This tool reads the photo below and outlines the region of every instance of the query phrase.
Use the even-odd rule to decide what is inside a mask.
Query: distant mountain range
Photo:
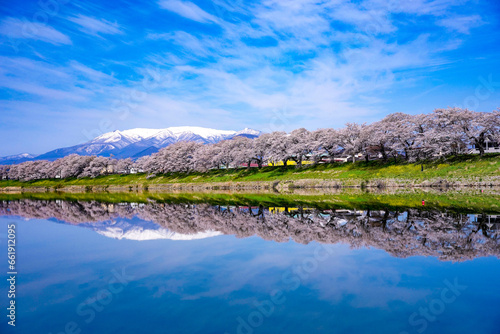
[[[71,154],[104,156],[108,157],[112,156],[116,158],[132,158],[134,159],[154,153],[160,149],[174,143],[181,141],[192,141],[206,144],[210,144],[240,136],[251,138],[257,138],[262,132],[247,128],[241,131],[219,130],[200,127],[186,127],[171,127],[163,129],[151,129],[139,128],[121,131],[116,130],[97,137],[86,143],[69,147],[61,148],[36,156],[27,153],[4,157],[0,157],[0,164],[14,164],[32,160],[55,160]]]
[[[0,165],[5,165],[19,163],[31,160],[33,160],[37,156],[26,153],[21,154],[2,157],[0,157]]]

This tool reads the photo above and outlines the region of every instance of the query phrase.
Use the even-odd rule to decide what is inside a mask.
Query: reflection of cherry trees
[[[152,202],[145,204],[108,204],[93,202],[37,201],[27,199],[19,201],[0,202],[0,215],[15,215],[30,218],[54,218],[73,224],[137,217],[141,219],[154,222],[172,231],[184,234],[194,234],[201,231],[213,230],[243,238],[256,235],[266,240],[282,242],[292,239],[297,242],[306,244],[313,241],[324,243],[346,243],[356,248],[363,247],[373,247],[384,250],[398,257],[406,257],[415,255],[436,256],[443,260],[458,261],[483,256],[499,256],[500,252],[498,231],[485,215],[477,215],[472,218],[468,215],[411,209],[403,211],[378,210],[374,211],[323,210],[299,208],[298,209],[253,207],[232,207],[214,206],[207,204],[169,204]]]
[[[104,221],[119,217],[128,218],[132,218],[135,214],[134,209],[128,205],[120,208],[120,215],[113,213],[113,205],[108,205],[103,203],[93,202],[85,202],[47,201],[39,201],[24,199],[24,200],[6,202],[6,201],[0,202],[0,215],[11,215],[29,218],[44,219],[54,218],[58,220],[73,224],[85,222],[95,222]]]

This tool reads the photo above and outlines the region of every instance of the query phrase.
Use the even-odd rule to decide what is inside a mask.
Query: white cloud
[[[75,61],[71,61],[70,63],[70,67],[74,69],[78,72],[93,80],[112,80],[113,78],[109,75],[99,71],[95,70]]]
[[[50,99],[63,100],[83,101],[85,98],[84,96],[74,93],[56,89],[49,88],[36,84],[28,83],[23,80],[10,78],[0,75],[0,86],[6,88],[15,90],[21,92],[27,93],[38,96]]]
[[[350,24],[355,26],[357,30],[370,35],[384,34],[393,32],[397,29],[391,22],[388,16],[389,12],[383,9],[369,9],[369,10],[361,8],[351,3],[347,3],[339,6],[334,6],[330,15],[335,20]]]
[[[217,22],[218,20],[216,17],[210,14],[203,10],[195,4],[191,2],[187,1],[173,0],[161,0],[159,3],[160,7],[164,8],[177,14],[188,19],[196,21],[202,23]]]
[[[71,39],[67,36],[53,28],[44,24],[9,17],[9,18],[4,19],[0,25],[0,34],[13,39],[29,39],[38,40],[57,45],[63,44],[68,45],[72,44]]]
[[[120,27],[116,22],[110,22],[106,20],[102,19],[97,19],[79,14],[74,17],[70,17],[67,19],[77,24],[81,27],[80,30],[86,33],[91,35],[108,34],[112,35],[119,34],[124,34]]]
[[[150,93],[197,104],[208,110],[216,108],[230,110],[232,119],[221,119],[221,123],[237,120],[256,120],[262,129],[268,127],[278,117],[286,130],[296,128],[299,119],[302,126],[339,126],[349,120],[373,121],[384,111],[379,108],[384,101],[380,95],[396,86],[413,85],[419,71],[429,71],[449,63],[439,53],[460,47],[460,41],[449,39],[436,41],[427,34],[415,35],[414,39],[398,43],[392,37],[399,27],[397,22],[393,21],[391,14],[404,12],[411,15],[441,15],[442,11],[453,4],[449,1],[428,1],[420,0],[414,3],[382,3],[377,0],[370,0],[355,4],[350,2],[301,0],[289,1],[267,0],[261,3],[246,6],[244,11],[239,7],[229,8],[249,16],[247,20],[235,23],[220,19],[218,23],[223,29],[222,36],[208,36],[180,31],[148,35],[149,39],[165,39],[183,48],[174,48],[178,53],[159,54],[149,57],[160,66],[165,65],[162,76],[176,78],[174,87]],[[277,41],[276,45],[260,46],[246,43],[245,37],[257,40],[263,37]],[[337,30],[331,25],[336,22],[351,26],[348,30]],[[402,75],[406,70],[415,72],[409,78]],[[183,50],[184,55],[179,55],[179,50]],[[205,57],[211,57],[208,63]]]
[[[193,125],[237,127],[243,124],[266,130],[291,130],[299,125],[313,129],[319,126],[340,126],[347,121],[371,121],[377,119],[380,112],[381,92],[410,81],[399,74],[408,70],[416,71],[429,66],[439,66],[447,62],[439,56],[444,46],[452,49],[460,45],[441,41],[437,44],[427,35],[415,36],[414,40],[397,43],[389,37],[399,27],[391,20],[390,11],[377,7],[376,1],[366,1],[359,5],[326,1],[319,5],[313,0],[298,0],[290,2],[271,0],[245,7],[244,13],[249,19],[236,23],[217,19],[192,3],[175,0],[164,0],[159,3],[164,8],[197,22],[218,22],[223,32],[216,36],[191,31],[151,32],[147,37],[150,41],[165,40],[174,44],[167,52],[148,55],[145,67],[136,69],[139,74],[146,72],[148,62],[159,66],[158,87],[144,90],[139,82],[119,82],[111,76],[76,61],[69,62],[69,66],[59,68],[40,66],[45,71],[60,71],[65,78],[60,85],[39,79],[37,85],[73,94],[76,91],[64,87],[80,87],[83,97],[100,96],[95,110],[102,110],[102,114],[111,114],[112,100],[131,95],[128,90],[135,87],[146,95],[141,101],[133,101],[132,115],[126,122],[138,122],[142,118],[155,120],[167,126],[175,119],[178,125]],[[120,33],[118,24],[109,26],[108,22],[81,16],[76,22],[93,34]],[[353,29],[338,31],[331,24],[336,21],[343,22]],[[54,92],[42,91],[32,86],[29,94],[44,96]],[[261,37],[278,41],[262,48],[258,42]],[[377,22],[378,31],[368,29],[372,19]],[[405,10],[422,11],[418,6]],[[332,45],[340,45],[340,49],[333,50]],[[60,98],[69,97],[60,92]]]
[[[147,35],[147,38],[154,40],[164,40],[169,41],[184,49],[186,56],[191,58],[191,54],[200,57],[204,57],[214,55],[214,49],[218,46],[216,43],[212,43],[209,39],[204,40],[197,37],[193,35],[183,31],[174,31],[176,32],[158,34],[152,33]]]
[[[470,30],[473,28],[479,27],[485,23],[479,15],[472,15],[468,16],[459,16],[451,17],[439,20],[437,24],[445,27],[450,30],[465,34],[469,34]]]
[[[416,15],[422,15],[441,16],[447,13],[451,6],[462,6],[470,0],[366,0],[361,4],[366,8],[386,11],[388,13],[404,13]]]
[[[348,121],[371,122],[386,113],[387,91],[407,87],[436,68],[448,66],[447,51],[459,48],[462,40],[442,33],[448,29],[466,29],[445,20],[443,15],[452,4],[448,1],[415,0],[396,5],[378,0],[355,2],[300,0],[289,1],[267,0],[257,3],[236,2],[237,6],[220,7],[218,12],[232,11],[236,14],[215,17],[188,1],[164,0],[159,3],[161,7],[191,20],[203,23],[216,22],[221,29],[215,34],[208,34],[198,29],[150,32],[147,37],[148,49],[157,52],[120,64],[145,76],[151,68],[155,68],[155,84],[146,88],[134,74],[121,81],[99,70],[103,64],[89,65],[84,60],[70,61],[57,65],[21,58],[0,58],[0,73],[6,73],[2,65],[11,70],[8,74],[14,81],[3,85],[30,95],[30,99],[50,104],[52,94],[64,102],[54,104],[86,124],[108,118],[112,120],[112,128],[151,127],[178,125],[194,125],[238,129],[244,125],[267,131],[278,130],[291,130],[298,127],[339,127]],[[80,16],[72,19],[88,33],[97,35],[122,32],[116,23]],[[440,19],[446,28],[440,28],[437,36],[407,27],[420,19],[434,26]],[[131,109],[128,118],[122,119],[116,115],[113,103]],[[398,22],[391,13],[405,13],[405,22]],[[406,29],[403,39],[395,39],[398,29]],[[31,84],[21,88],[21,80],[25,80]],[[75,96],[83,98],[85,103],[75,102]],[[261,40],[275,41],[261,46]],[[370,26],[374,21],[376,25],[375,31]]]
[[[74,61],[70,61],[68,65],[57,65],[41,60],[36,60],[19,57],[0,57],[0,86],[20,92],[31,94],[31,99],[39,99],[47,101],[57,100],[78,101],[89,101],[89,98],[106,90],[112,90],[111,84],[115,83],[113,77]],[[110,85],[107,89],[105,85]]]

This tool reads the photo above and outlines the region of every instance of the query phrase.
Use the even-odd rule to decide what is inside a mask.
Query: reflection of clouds
[[[273,289],[282,289],[286,295],[293,294],[290,285],[283,281],[281,274],[297,266],[306,258],[312,258],[317,244],[303,246],[291,243],[277,249],[270,243],[261,246],[257,252],[251,241],[245,249],[238,249],[238,243],[227,244],[233,248],[233,253],[220,257],[208,257],[201,259],[192,253],[184,260],[190,264],[189,268],[180,264],[169,266],[167,277],[159,276],[146,277],[142,282],[152,293],[155,298],[165,297],[166,293],[178,295],[181,300],[200,300],[204,298],[225,298],[233,305],[251,305],[263,295],[268,295]],[[402,275],[407,275],[406,271],[401,272],[397,267],[398,263],[393,266],[380,266],[379,260],[387,259],[387,254],[379,251],[352,250],[345,246],[329,246],[334,248],[333,254],[305,279],[301,280],[301,287],[310,290],[314,297],[332,304],[341,304],[348,303],[349,307],[360,308],[388,308],[391,302],[400,301],[406,304],[414,304],[430,293],[428,289],[398,286]],[[250,297],[246,294],[240,296],[239,291],[245,291],[256,297]],[[184,278],[169,278],[179,276]]]
[[[205,291],[196,294],[196,298],[207,297],[214,297],[224,295],[228,295],[243,288],[262,293],[266,293],[274,286],[279,285],[281,280],[281,273],[295,263],[296,257],[300,257],[301,250],[297,248],[295,256],[291,257],[289,248],[281,249],[274,249],[271,245],[270,249],[262,249],[259,251],[245,250],[245,253],[239,253],[233,254],[229,260],[224,261],[225,266],[219,266],[217,271],[213,273],[209,285]]]
[[[387,254],[381,251],[351,250],[343,244],[342,246],[329,246],[334,248],[334,252],[325,261],[320,263],[317,270],[310,273],[307,278],[301,281],[301,285],[317,293],[317,297],[330,303],[337,304],[348,300],[351,307],[387,307],[391,301],[402,301],[406,303],[414,303],[427,294],[428,290],[416,292],[414,288],[407,288],[398,286],[406,272],[401,272],[396,266],[382,265],[381,261],[387,260]],[[287,263],[287,269],[297,266],[305,258],[312,258],[314,246],[307,246],[309,252]],[[286,289],[290,286],[278,280],[273,287]]]
[[[387,308],[391,301],[399,301],[409,304],[414,304],[430,293],[429,289],[417,290],[413,287],[403,287],[398,285],[401,281],[401,277],[412,270],[400,272],[396,266],[380,266],[377,260],[387,259],[387,254],[375,251],[372,262],[372,251],[358,250],[352,250],[344,246],[335,246],[335,252],[305,279],[301,281],[301,286],[316,292],[318,298],[334,304],[341,303],[349,299],[349,305],[356,308],[365,307]],[[226,270],[218,271],[207,282],[193,281],[187,281],[190,286],[196,286],[203,285],[203,291],[187,295],[182,295],[182,299],[191,300],[208,297],[232,296],[231,303],[235,305],[253,303],[257,298],[250,298],[234,299],[233,293],[243,290],[250,290],[256,295],[268,293],[274,289],[281,289],[288,293],[292,293],[290,286],[282,281],[282,273],[300,264],[304,258],[313,257],[314,245],[302,247],[292,244],[292,247],[286,247],[277,254],[269,254],[271,250],[266,248],[259,252],[251,252],[254,257],[247,259],[248,254],[237,254],[246,261],[224,261]],[[279,258],[279,262],[272,261]]]
[[[163,297],[165,293],[170,293],[180,295],[182,294],[184,289],[183,288],[186,284],[186,282],[178,279],[170,279],[167,281],[162,285],[157,286],[155,291],[152,295],[153,298],[159,298]]]
[[[369,249],[351,249],[347,244],[325,245],[332,252],[301,283],[300,288],[293,291],[282,279],[283,273],[301,265],[307,259],[314,258],[315,250],[323,245],[315,242],[304,245],[292,242],[282,243],[266,241],[256,237],[241,239],[229,236],[182,242],[166,240],[139,242],[103,238],[91,231],[43,221],[19,223],[23,244],[24,257],[29,258],[52,256],[53,264],[45,269],[25,262],[24,275],[25,279],[19,287],[24,303],[38,307],[25,311],[40,315],[52,312],[66,321],[74,318],[77,305],[108,285],[111,268],[127,265],[126,272],[136,278],[120,296],[120,302],[111,304],[109,310],[113,312],[137,312],[147,304],[153,311],[148,316],[170,322],[173,317],[194,332],[188,323],[194,311],[199,312],[198,323],[205,320],[208,327],[218,320],[225,326],[211,332],[216,332],[231,327],[236,316],[244,316],[255,309],[254,303],[266,300],[274,289],[283,289],[286,301],[264,324],[277,323],[296,332],[302,329],[297,319],[305,318],[336,329],[370,322],[379,324],[396,310],[402,316],[395,320],[398,325],[394,332],[404,327],[408,316],[432,294],[431,289],[442,287],[443,277],[460,273],[469,277],[483,277],[497,268],[493,259],[478,260],[455,264],[427,257],[395,258],[383,250]],[[106,315],[106,321],[117,321],[122,324],[132,320],[120,315],[119,319]],[[48,236],[43,243],[37,243],[41,230],[47,230]],[[473,298],[488,298],[483,291]],[[72,257],[63,255],[74,248]],[[471,263],[476,269],[471,273]],[[81,236],[76,242],[75,235]],[[471,291],[476,288],[471,284]],[[373,331],[383,332],[378,328]]]
[[[317,298],[331,305],[346,304],[355,308],[388,308],[392,301],[413,304],[430,293],[428,289],[413,289],[402,284],[403,275],[423,276],[419,269],[410,267],[401,269],[405,262],[397,258],[387,261],[387,252],[398,257],[417,255],[430,255],[447,260],[457,260],[498,253],[497,237],[494,230],[475,233],[479,226],[471,224],[469,217],[411,210],[402,213],[375,211],[370,214],[356,215],[312,212],[271,214],[263,208],[253,210],[252,216],[247,210],[233,207],[229,210],[204,204],[188,205],[149,203],[143,206],[116,205],[110,210],[105,204],[94,202],[57,202],[24,200],[17,202],[0,202],[0,213],[28,217],[54,217],[100,232],[116,228],[120,236],[132,233],[135,240],[148,239],[151,233],[165,237],[180,235],[192,240],[205,231],[235,235],[242,240],[227,236],[194,240],[189,242],[158,240],[130,244],[127,240],[107,240],[94,234],[72,229],[72,233],[81,235],[82,239],[75,239],[79,243],[90,237],[98,238],[102,255],[92,250],[84,254],[75,252],[73,257],[78,257],[79,263],[72,263],[70,254],[57,254],[66,267],[52,266],[54,273],[25,283],[23,288],[26,293],[36,295],[39,289],[66,291],[80,288],[84,291],[92,291],[105,283],[106,271],[97,274],[91,267],[97,262],[112,268],[117,260],[128,265],[136,278],[135,284],[147,290],[149,295],[156,299],[163,299],[175,295],[181,300],[200,300],[204,298],[225,298],[235,305],[247,304],[255,299],[247,295],[267,295],[274,289],[281,289],[292,295],[290,284],[283,281],[283,274],[314,258],[315,250],[322,245],[332,250],[330,255],[300,281],[301,286]],[[68,300],[69,296],[57,293],[40,305],[57,304]],[[368,250],[364,247],[374,247],[385,251]],[[54,231],[64,230],[60,224]],[[239,295],[242,290],[248,294]],[[353,250],[347,246],[361,249]]]
[[[413,305],[431,292],[425,289],[415,289],[415,287],[408,287],[400,286],[399,284],[406,273],[401,271],[399,267],[392,267],[387,265],[381,266],[378,262],[370,263],[366,263],[366,258],[370,258],[371,254],[360,250],[359,252],[367,254],[361,255],[362,263],[357,259],[349,263],[343,262],[343,258],[336,259],[335,264],[339,270],[334,270],[322,272],[311,278],[311,287],[318,291],[318,297],[333,303],[339,303],[345,300],[349,296],[348,302],[350,306],[357,308],[382,308],[387,309],[391,302],[398,301]]]

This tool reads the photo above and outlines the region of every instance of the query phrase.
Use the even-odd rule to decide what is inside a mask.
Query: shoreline
[[[261,169],[224,169],[201,173],[176,173],[153,175],[143,174],[116,174],[102,175],[92,178],[43,179],[27,181],[9,180],[0,180],[0,192],[48,192],[52,191],[63,192],[104,192],[144,191],[151,190],[168,192],[177,191],[215,191],[219,190],[242,191],[290,191],[294,189],[333,189],[348,188],[371,189],[394,188],[429,188],[500,187],[500,155],[490,155],[485,157],[469,156],[459,156],[452,159],[434,161],[426,163],[384,163],[376,162],[349,164],[319,164],[301,168],[291,167],[265,167]]]
[[[135,184],[116,185],[112,184],[77,185],[33,186],[12,186],[0,187],[0,193],[18,193],[57,192],[65,193],[106,192],[116,193],[121,192],[180,192],[230,191],[273,192],[278,193],[295,191],[300,189],[309,190],[328,190],[357,189],[361,190],[388,189],[400,190],[407,189],[447,189],[454,190],[488,188],[500,188],[500,177],[494,177],[483,181],[470,181],[437,179],[420,182],[416,180],[380,179],[368,180],[352,180],[348,182],[337,180],[301,179],[297,180],[259,181],[189,183],[169,183]]]

